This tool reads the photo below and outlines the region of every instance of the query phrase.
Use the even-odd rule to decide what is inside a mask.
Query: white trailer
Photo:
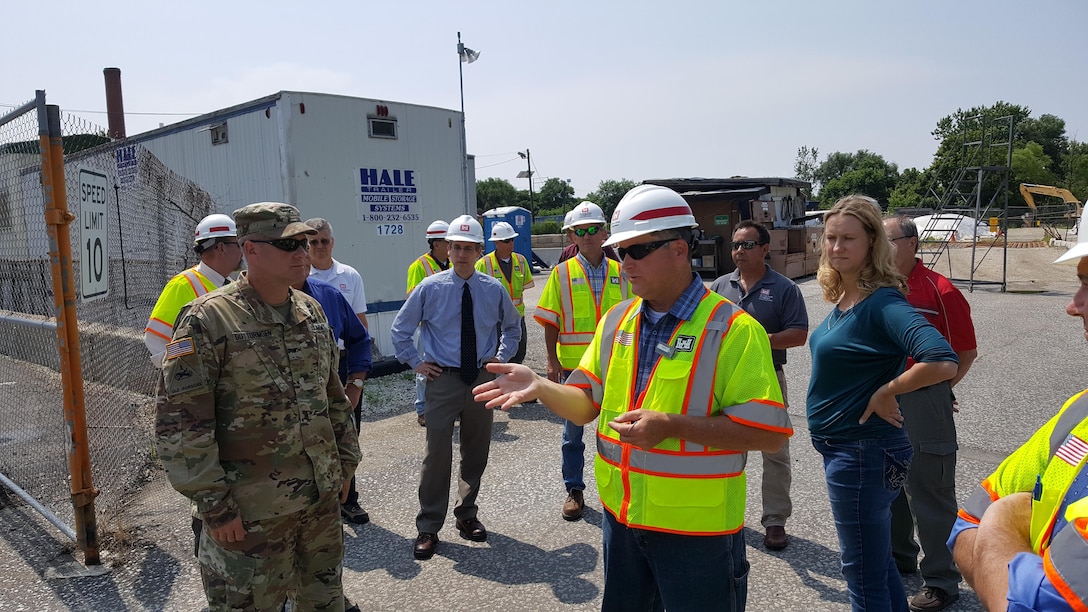
[[[336,95],[286,91],[128,138],[148,148],[167,168],[199,185],[211,198],[215,212],[228,213],[250,203],[276,200],[298,206],[303,218],[322,217],[330,222],[336,240],[334,258],[356,268],[364,278],[370,331],[379,350],[388,357],[394,354],[388,329],[405,296],[406,270],[411,261],[427,250],[425,231],[430,221],[476,212],[473,159],[466,155],[461,112],[448,109]],[[124,188],[125,170],[118,163],[118,180]]]

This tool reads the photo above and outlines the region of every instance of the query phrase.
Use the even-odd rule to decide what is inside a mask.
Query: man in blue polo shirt
[[[732,258],[737,267],[733,272],[715,280],[710,289],[740,306],[757,320],[767,331],[772,351],[772,357],[785,405],[789,405],[783,366],[786,362],[786,349],[804,345],[808,334],[808,315],[801,291],[793,281],[773,270],[764,262],[769,251],[770,235],[764,225],[746,219],[738,224],[732,238],[731,249]],[[763,545],[770,550],[783,550],[788,544],[784,524],[793,511],[789,491],[792,477],[788,440],[779,451],[772,453],[763,452],[762,507],[762,524],[766,531]]]

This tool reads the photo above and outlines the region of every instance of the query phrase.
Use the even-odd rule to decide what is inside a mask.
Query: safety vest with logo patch
[[[599,406],[595,473],[603,505],[624,525],[658,531],[694,535],[718,535],[734,533],[743,526],[745,505],[744,453],[712,447],[670,437],[648,451],[623,442],[608,423],[624,412],[637,409],[700,417],[729,418],[739,424],[791,435],[792,430],[772,363],[768,338],[762,326],[746,312],[713,292],[706,291],[691,319],[680,323],[670,340],[668,350],[659,352],[644,393],[636,397],[635,390],[642,302],[640,298],[619,305],[607,313],[581,363],[566,383],[589,391],[594,404]]]

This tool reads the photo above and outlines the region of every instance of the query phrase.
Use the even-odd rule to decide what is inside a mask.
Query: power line
[[[195,116],[203,113],[177,113],[155,112],[139,112],[125,111],[124,115],[158,116]],[[69,109],[63,109],[64,112],[73,113],[108,114],[108,111]],[[16,108],[20,106],[20,104],[0,103],[1,107]]]

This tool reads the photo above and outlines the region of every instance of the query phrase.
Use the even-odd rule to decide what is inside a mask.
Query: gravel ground
[[[420,563],[411,557],[419,466],[423,449],[423,431],[415,424],[412,375],[405,373],[368,381],[362,438],[364,457],[356,478],[373,523],[346,527],[347,548],[344,577],[346,592],[366,610],[599,610],[602,584],[599,501],[589,496],[585,520],[567,524],[558,514],[565,495],[559,473],[560,421],[539,405],[496,414],[490,461],[480,497],[481,519],[492,533],[485,544],[457,539],[451,516],[435,559]],[[1052,414],[1068,396],[1085,387],[1082,371],[1069,362],[1087,354],[1079,323],[1061,314],[1077,284],[1073,269],[1049,264],[1062,251],[1052,248],[1009,249],[1008,293],[981,284],[968,294],[979,335],[979,359],[960,387],[958,491],[962,500],[994,466]],[[186,502],[170,490],[160,473],[130,500],[124,516],[107,527],[106,576],[83,576],[70,546],[56,530],[18,500],[0,499],[0,609],[14,610],[201,610],[205,602],[191,549]],[[803,403],[809,368],[808,351],[795,348],[786,369],[791,399],[794,513],[787,527],[792,545],[776,554],[761,548],[759,488],[761,461],[750,461],[748,502],[749,610],[849,610],[819,457],[809,442]],[[814,326],[830,311],[812,277],[799,280]],[[543,373],[543,338],[539,325],[530,324],[528,365]],[[999,280],[1000,266],[988,256],[975,280]],[[967,588],[953,610],[982,610]],[[531,311],[547,276],[539,275],[525,299]],[[961,248],[952,254],[954,278],[967,275]],[[908,593],[920,589],[920,579],[914,576],[905,579]],[[586,472],[588,487],[594,489],[591,469]]]

